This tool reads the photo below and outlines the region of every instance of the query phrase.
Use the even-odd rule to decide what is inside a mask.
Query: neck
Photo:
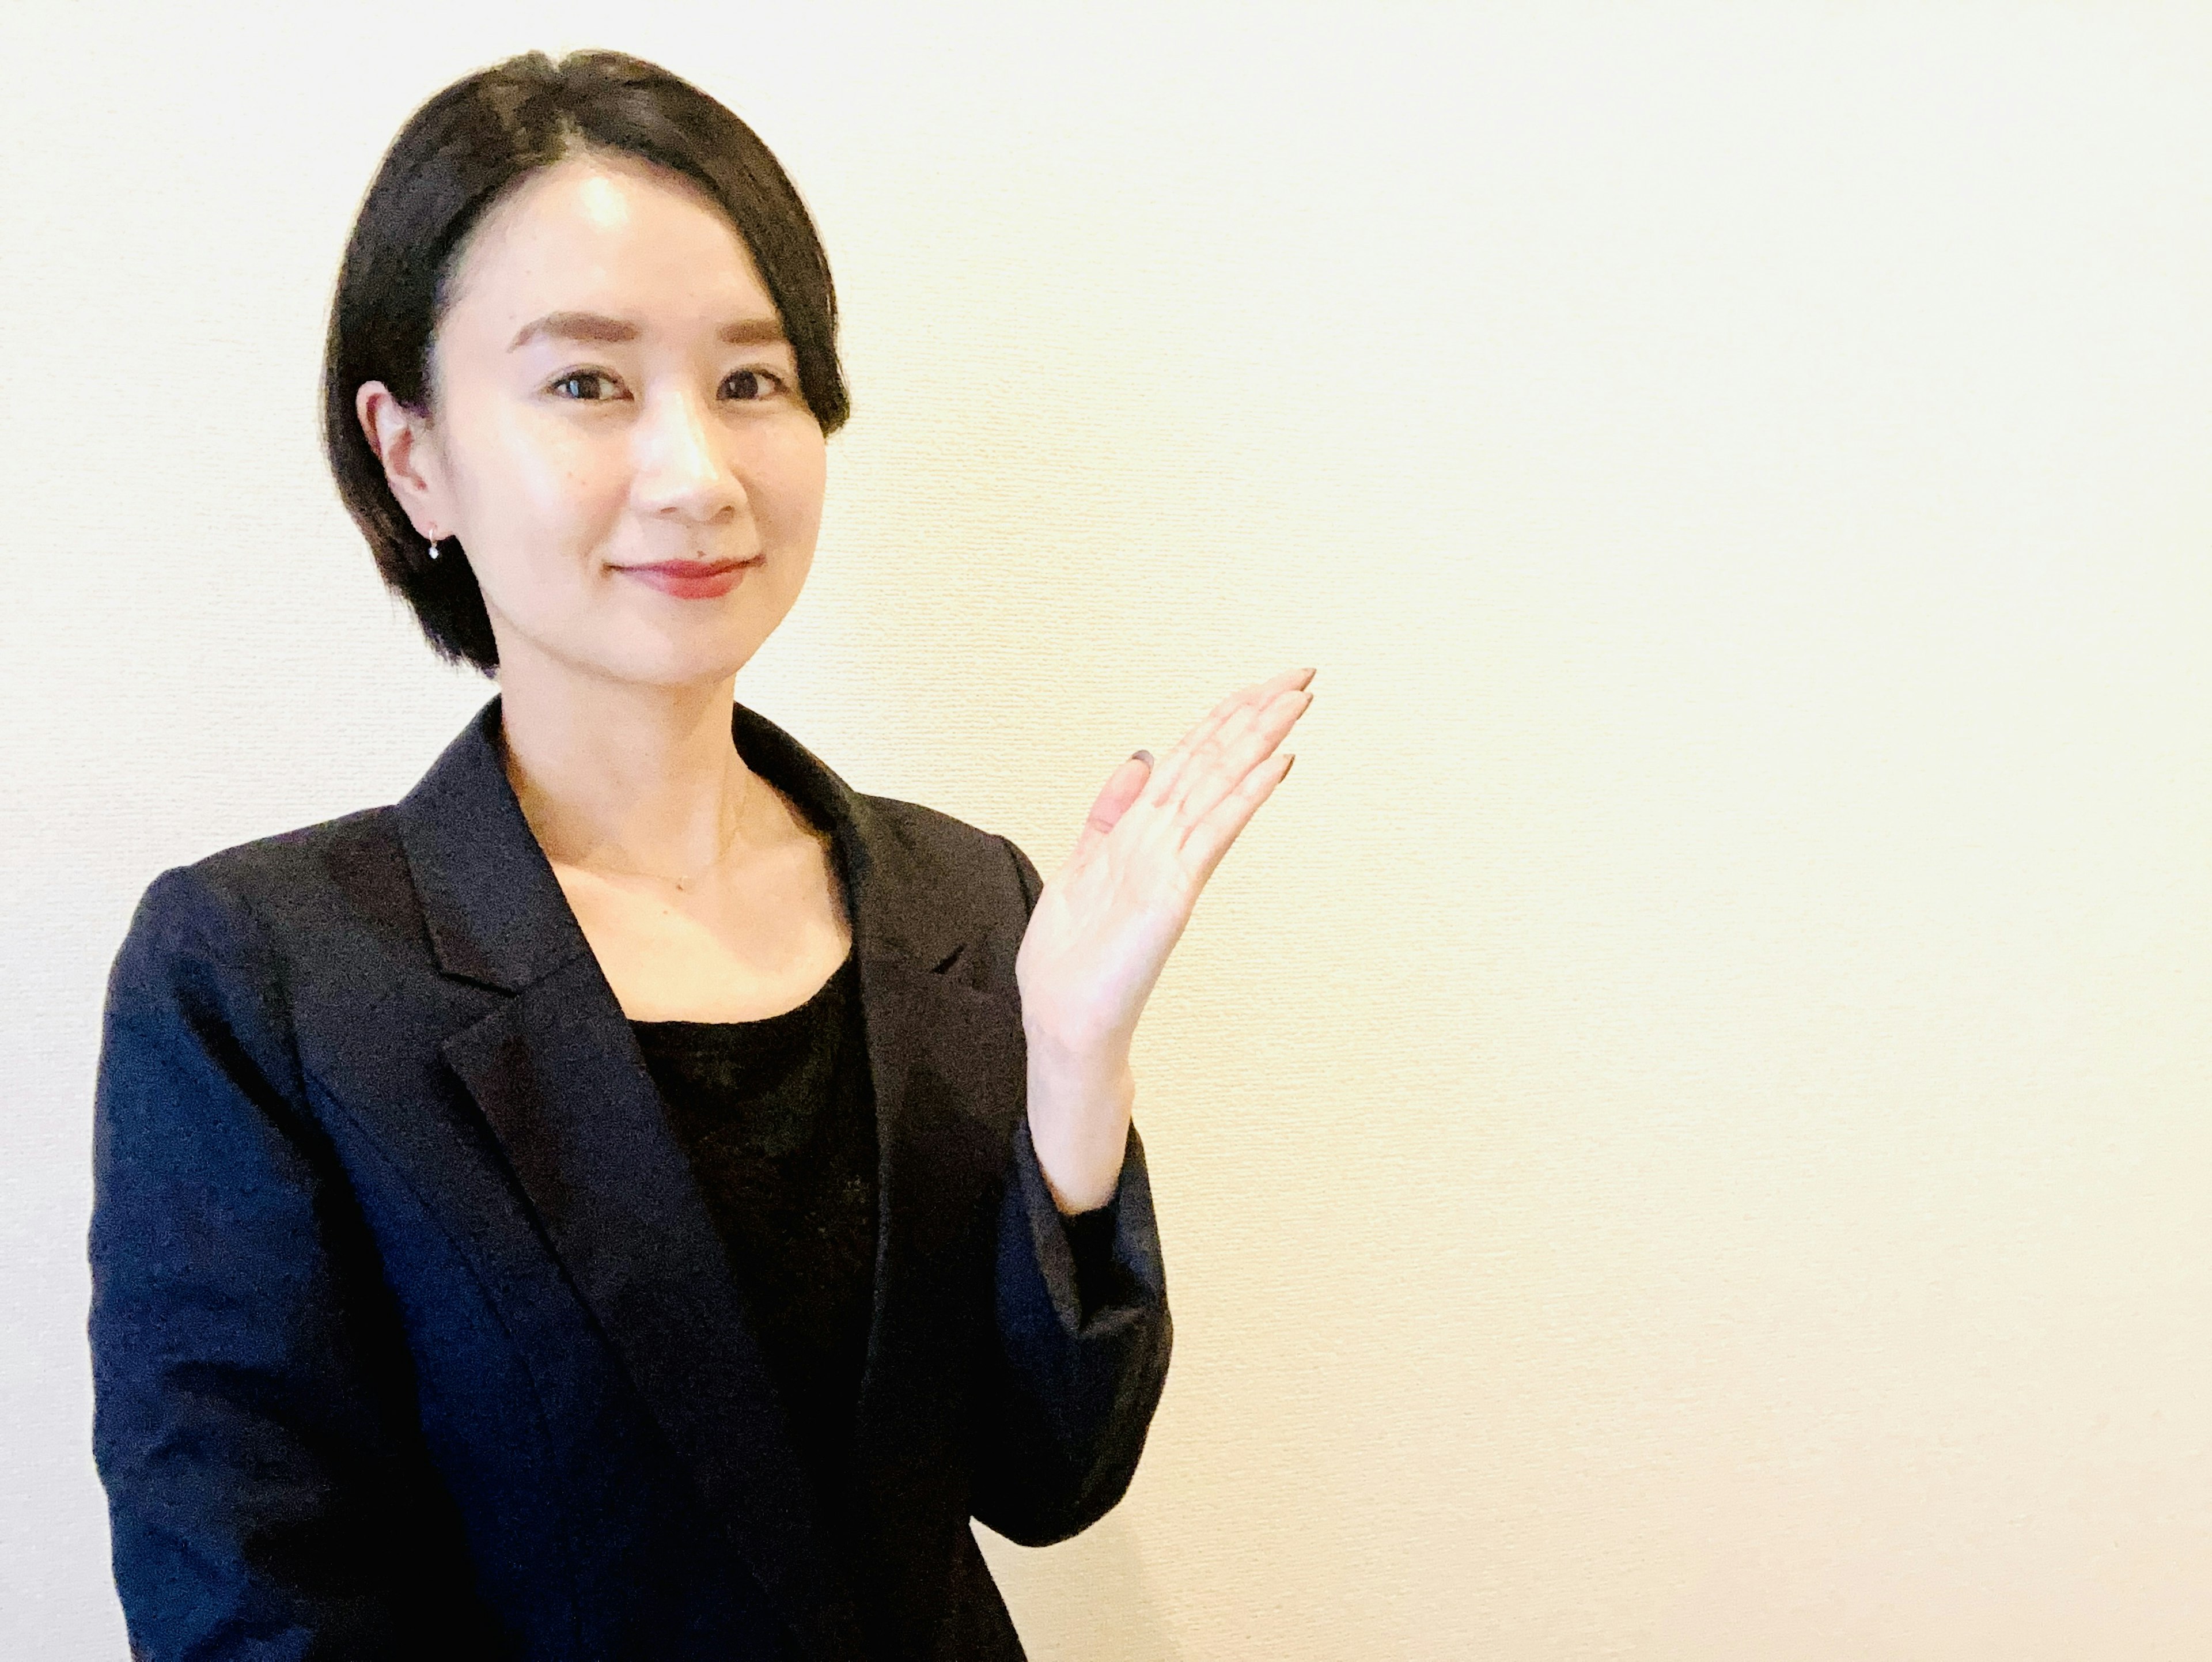
[[[734,674],[708,683],[653,685],[587,678],[522,659],[502,660],[499,678],[507,775],[532,830],[552,863],[591,868],[603,866],[674,877],[703,871],[732,844],[756,834],[760,796],[731,739]]]

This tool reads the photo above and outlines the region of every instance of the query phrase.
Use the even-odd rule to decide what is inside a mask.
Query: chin
[[[732,678],[750,661],[761,642],[749,632],[738,638],[724,632],[713,638],[663,639],[657,648],[622,654],[623,661],[607,667],[607,673],[619,679],[641,684],[667,687],[708,685]]]

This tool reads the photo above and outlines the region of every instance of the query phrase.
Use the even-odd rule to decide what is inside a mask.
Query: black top
[[[853,954],[799,1007],[759,1020],[630,1022],[717,1229],[806,1464],[823,1499],[834,1507],[843,1494],[845,1446],[850,1436],[869,1328],[877,1229],[878,1148],[871,1079],[861,1040],[855,960]]]
[[[870,1326],[878,1227],[878,1141],[854,956],[853,953],[802,1005],[765,1019],[739,1022],[630,1021],[720,1238],[834,1539],[849,1537],[848,1457]],[[1085,1314],[1109,1292],[1115,1220],[1112,1204],[1066,1220]]]

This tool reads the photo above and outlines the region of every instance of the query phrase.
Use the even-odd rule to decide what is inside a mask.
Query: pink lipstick
[[[621,571],[672,597],[682,599],[713,599],[726,594],[740,581],[745,574],[761,563],[762,556],[745,561],[726,560],[709,562],[673,561],[617,568]]]

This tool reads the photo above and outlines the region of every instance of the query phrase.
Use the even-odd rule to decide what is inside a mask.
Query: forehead
[[[454,323],[494,330],[560,308],[646,315],[678,324],[695,314],[720,323],[734,312],[774,317],[775,310],[741,235],[718,203],[696,181],[637,158],[595,153],[574,155],[526,176],[485,214],[465,240],[454,265],[451,318]]]

